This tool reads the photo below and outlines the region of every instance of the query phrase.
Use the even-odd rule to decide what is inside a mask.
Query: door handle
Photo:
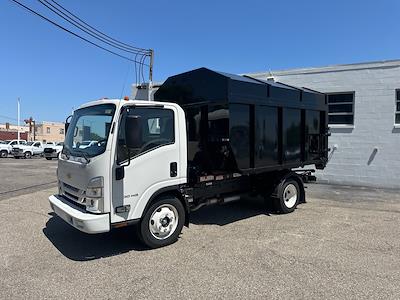
[[[170,165],[170,177],[176,177],[177,175],[177,162],[171,162]]]

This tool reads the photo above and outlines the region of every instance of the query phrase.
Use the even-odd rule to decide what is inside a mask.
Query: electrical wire
[[[0,115],[0,119],[6,119],[16,121],[19,119],[13,118],[8,116]]]
[[[117,53],[113,51],[95,43],[75,33],[60,25],[44,16],[30,8],[16,0],[9,0],[11,1],[28,11],[33,14],[48,22],[62,30],[86,42],[94,46],[119,57],[132,62],[135,62],[133,59]],[[135,61],[138,63],[141,63],[139,62]]]
[[[120,46],[117,44],[113,42],[108,41],[108,39],[102,37],[92,30],[87,28],[68,16],[67,14],[57,8],[46,0],[37,0],[38,2],[66,21],[87,34],[104,43],[108,44],[108,45],[123,51],[135,54],[138,53],[145,53],[149,51],[149,50],[144,49],[138,50],[129,49],[131,48],[124,46]]]
[[[99,34],[121,45],[123,45],[133,50],[136,50],[140,52],[148,52],[149,50],[147,49],[136,47],[130,45],[117,40],[102,32],[98,30],[77,16],[57,2],[53,0],[50,1],[52,2],[62,10],[74,18],[78,20],[83,24],[92,29]],[[43,0],[47,3],[51,5],[47,0]]]

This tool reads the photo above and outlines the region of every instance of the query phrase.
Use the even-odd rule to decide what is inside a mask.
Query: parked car
[[[27,144],[25,140],[7,140],[0,143],[0,157],[2,158],[6,158],[10,153],[11,155],[12,147],[14,146],[23,145]]]
[[[54,158],[58,158],[60,152],[62,151],[64,142],[60,142],[52,146],[51,144],[47,145],[46,146],[44,150],[44,156],[47,160],[51,160]]]
[[[13,146],[12,149],[11,153],[14,157],[14,158],[18,159],[22,157],[28,159],[38,155],[43,155],[43,144],[40,140],[35,142],[28,142],[27,144],[23,145]]]
[[[90,147],[96,143],[97,143],[97,141],[93,141],[87,140],[88,141],[83,141],[79,144],[79,148],[81,149],[85,149]]]

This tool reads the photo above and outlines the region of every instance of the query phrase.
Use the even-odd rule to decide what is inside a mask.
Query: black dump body
[[[200,178],[233,174],[249,175],[300,167],[306,165],[315,164],[317,168],[324,168],[327,161],[327,114],[328,108],[325,95],[307,88],[298,88],[275,82],[257,80],[249,77],[216,72],[205,68],[195,70],[169,77],[154,95],[154,100],[178,103],[184,110],[187,117],[189,178],[196,181]]]

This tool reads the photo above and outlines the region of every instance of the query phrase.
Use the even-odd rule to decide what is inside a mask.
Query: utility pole
[[[18,145],[20,141],[20,97],[18,97],[17,102],[17,133]]]
[[[151,95],[153,80],[153,72],[154,54],[154,50],[152,49],[150,49],[150,59],[149,72],[149,76],[148,93],[148,100],[151,101]]]
[[[29,124],[29,133],[31,140],[32,138],[32,132],[33,134],[33,141],[36,141],[35,123],[35,121],[31,116],[29,119],[25,119],[24,122],[27,124]]]

